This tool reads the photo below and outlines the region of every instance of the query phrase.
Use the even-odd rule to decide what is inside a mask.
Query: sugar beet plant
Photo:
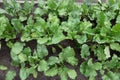
[[[11,0],[9,3],[7,0],[3,0],[4,8],[0,8],[0,42],[5,41],[10,50],[10,56],[12,60],[11,63],[15,66],[19,66],[20,68],[19,77],[20,75],[21,80],[25,80],[32,74],[34,78],[37,78],[38,72],[42,72],[46,76],[55,77],[53,76],[60,75],[61,80],[76,79],[78,73],[77,73],[75,69],[70,67],[79,66],[79,71],[90,80],[95,80],[97,75],[101,75],[102,80],[120,80],[120,71],[119,73],[120,67],[120,0],[108,0],[104,3],[101,2],[101,0],[98,0],[98,3],[94,4],[86,3],[79,4],[74,2],[74,0],[38,0],[38,4],[34,4],[34,1],[30,2],[27,0],[22,4],[19,3],[15,0]],[[17,72],[9,70],[6,75],[6,80],[13,80]],[[1,64],[0,69],[5,70],[8,68]]]

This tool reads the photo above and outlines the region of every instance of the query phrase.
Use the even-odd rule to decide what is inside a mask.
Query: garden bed
[[[94,6],[92,2],[85,2],[81,4],[75,3],[74,0],[65,0],[67,1],[62,0],[59,2],[51,0],[46,1],[42,0],[37,3],[39,4],[30,3],[26,0],[25,3],[21,4],[13,0],[10,4],[7,0],[4,0],[3,5],[0,5],[2,9],[0,9],[0,46],[1,44],[0,53],[0,80],[58,80],[120,80],[120,74],[119,72],[120,68],[120,39],[120,12],[119,14],[120,9],[120,5],[119,0],[108,0],[104,3],[99,0]]]

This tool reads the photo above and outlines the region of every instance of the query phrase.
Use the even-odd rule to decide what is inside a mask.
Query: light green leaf
[[[27,18],[25,15],[20,15],[19,19],[20,21],[24,21],[28,19]]]
[[[70,70],[72,69],[68,70],[68,72],[67,72],[69,77],[72,79],[75,79],[77,76],[77,74],[75,70]]]
[[[67,38],[62,34],[64,33],[57,31],[59,32],[55,33],[52,39],[52,44],[56,44],[65,39]]]
[[[110,53],[109,46],[105,46],[104,52],[106,56],[107,60],[110,56],[111,58]]]
[[[36,8],[34,12],[34,14],[42,16],[42,15],[46,13],[46,10],[44,10],[40,8]]]
[[[120,53],[120,44],[118,43],[111,43],[110,46],[111,49],[114,50],[119,51]]]
[[[49,69],[43,73],[47,76],[49,76],[53,77],[53,76],[57,75],[58,71],[57,67],[52,67],[54,68]]]
[[[3,10],[5,9],[0,8],[0,14],[4,14],[4,13],[8,14],[7,11]]]
[[[70,47],[66,47],[68,48],[64,48],[60,54],[59,53],[59,58],[62,60],[67,60],[67,58],[72,57],[76,56],[75,55],[74,49]]]
[[[23,50],[24,44],[24,43],[17,42],[12,46],[11,53],[18,54]]]
[[[101,4],[103,2],[100,0],[97,1]]]
[[[61,62],[59,61],[58,57],[51,56],[50,58],[49,56],[48,63],[49,65],[53,65]]]
[[[37,47],[37,56],[41,58],[42,58],[48,55],[48,51],[45,45],[42,45],[38,44]]]
[[[94,68],[97,70],[101,70],[102,68],[102,63],[97,62],[94,64]]]
[[[118,15],[116,22],[116,23],[120,23],[120,15]]]
[[[49,38],[44,38],[46,37],[42,38],[38,38],[37,41],[38,44],[44,44],[49,41]]]
[[[3,33],[6,29],[8,23],[8,19],[7,18],[3,16],[4,17],[0,17],[0,38],[2,34],[3,36]]]
[[[86,35],[80,35],[82,36],[76,35],[75,38],[78,42],[79,44],[83,44],[85,41],[86,43],[87,37]]]
[[[49,68],[48,64],[45,60],[41,60],[38,66],[38,71],[42,72],[43,71],[47,71]]]
[[[0,70],[7,70],[8,69],[7,66],[1,65],[0,66]]]
[[[29,75],[30,74],[27,70],[27,68],[23,68],[23,66],[20,70],[20,71],[19,75],[21,80],[26,80],[26,79]]]
[[[88,21],[85,20],[85,21],[80,24],[80,32],[85,32],[86,34],[86,30],[90,29],[92,26],[92,24]]]
[[[78,59],[75,57],[68,57],[66,61],[70,64],[74,66],[78,64]]]
[[[90,60],[87,62],[83,62],[80,66],[80,72],[87,77],[95,77],[97,74],[96,70],[100,70],[102,67],[103,66],[99,63],[94,63],[93,65],[92,59],[88,59]]]
[[[59,68],[59,73],[61,80],[68,80],[68,75],[67,74],[68,68],[64,67],[60,67],[62,68]]]
[[[37,78],[38,74],[38,72],[36,71],[33,72],[33,77],[36,78]]]
[[[67,10],[65,9],[61,9],[57,11],[60,13],[58,14],[62,16],[63,15],[67,15]]]
[[[14,71],[10,71],[12,70],[8,71],[6,75],[5,80],[14,80],[15,76],[16,76],[16,72]]]
[[[22,53],[21,52],[18,56],[18,58],[19,58],[21,62],[23,62],[27,61],[27,55]]]

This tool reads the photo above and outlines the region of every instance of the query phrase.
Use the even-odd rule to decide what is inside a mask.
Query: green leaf
[[[23,24],[21,23],[19,19],[13,19],[12,18],[11,23],[18,34],[19,33],[20,33],[23,28]]]
[[[15,45],[12,46],[11,53],[11,57],[14,63],[17,64],[19,63],[18,53],[19,55],[22,51],[24,46],[24,43],[17,42],[13,44]]]
[[[118,15],[116,22],[116,23],[120,23],[120,15]]]
[[[49,40],[50,39],[45,37],[43,38],[38,38],[37,41],[38,44],[46,44]]]
[[[43,71],[47,71],[49,68],[48,64],[45,60],[41,60],[38,66],[38,71],[42,72]]]
[[[61,53],[59,54],[59,58],[62,60],[67,60],[67,58],[72,57],[76,56],[75,55],[74,49],[70,47],[66,47],[68,48],[63,49]]]
[[[33,25],[34,22],[33,17],[34,16],[30,16],[27,21],[28,26],[29,25]]]
[[[70,64],[74,66],[78,64],[78,59],[75,57],[68,57],[66,61]]]
[[[56,10],[57,6],[57,2],[54,0],[48,0],[47,3],[49,8],[53,10]]]
[[[120,23],[119,23],[117,24],[116,24],[112,27],[112,31],[115,32],[120,32]]]
[[[57,75],[58,71],[58,68],[56,67],[52,67],[54,68],[49,69],[43,73],[47,76],[51,76],[52,77],[56,75]]]
[[[106,56],[107,59],[112,56],[110,56],[110,51],[109,46],[105,46],[104,52]]]
[[[34,5],[34,0],[31,0],[31,4],[28,0],[25,0],[24,5],[24,7],[23,7],[26,14],[29,14],[31,12]]]
[[[103,68],[106,69],[110,70],[108,69],[114,69],[114,71],[118,71],[119,67],[118,65],[119,63],[119,57],[118,59],[117,55],[113,55],[112,60],[104,62],[103,64]],[[117,66],[118,66],[118,67],[117,68]]]
[[[63,35],[63,33],[59,31],[55,33],[52,39],[52,44],[56,44],[65,39],[67,38]]]
[[[98,45],[98,47],[94,49],[94,54],[99,58],[97,59],[101,61],[106,60],[106,54],[104,54],[104,46],[100,45]]]
[[[90,54],[89,50],[89,46],[85,44],[83,44],[81,50],[81,54],[80,54],[82,58],[87,59],[88,58]]]
[[[92,59],[88,59],[90,60],[87,62],[83,62],[80,66],[80,72],[83,74],[87,77],[95,77],[97,74],[96,70],[100,70],[102,67],[103,66],[99,63],[98,62],[93,64]]]
[[[86,42],[87,40],[87,36],[85,35],[80,35],[82,36],[76,35],[75,38],[78,42],[80,44],[82,44]]]
[[[111,43],[110,46],[111,49],[114,50],[119,51],[120,53],[120,44],[118,43]]]
[[[9,71],[8,71],[6,75],[5,80],[14,80],[15,76],[16,76],[16,72],[11,70]]]
[[[111,72],[113,71],[108,71],[106,75],[103,75],[102,79],[105,80],[119,80],[119,75],[116,73]]]
[[[7,66],[1,65],[0,66],[0,70],[7,70],[8,69]]]
[[[70,70],[72,69],[68,70],[68,72],[67,72],[69,77],[72,79],[75,79],[77,76],[77,74],[75,70]]]
[[[65,9],[60,9],[59,11],[58,9],[59,15],[64,16],[62,15],[67,15],[67,10]]]
[[[20,21],[24,21],[28,19],[27,18],[25,15],[20,15],[19,18]]]
[[[21,52],[18,56],[18,58],[19,58],[21,62],[23,62],[27,61],[27,55],[22,53]]]
[[[61,62],[59,61],[58,57],[51,56],[50,58],[49,56],[48,63],[49,65],[53,65]]]
[[[99,26],[103,26],[106,18],[105,15],[105,13],[101,11],[101,12],[96,15],[98,15],[97,18],[97,22]]]
[[[7,11],[3,10],[5,9],[0,8],[0,14],[6,14],[4,13],[8,14]]]
[[[8,19],[7,18],[3,16],[4,17],[0,17],[0,24],[1,22],[0,27],[0,38],[2,34],[3,36],[3,34],[6,29],[8,23]]]
[[[102,68],[102,63],[96,62],[94,65],[95,70],[101,70]]]
[[[68,80],[68,75],[67,74],[68,68],[64,67],[60,67],[62,68],[59,68],[59,73],[61,80]]]
[[[43,9],[39,8],[36,8],[34,12],[35,15],[40,15],[40,16],[44,15],[47,11]]]
[[[24,44],[24,43],[17,42],[15,43],[14,43],[13,47],[12,45],[11,53],[18,54],[23,50]]]
[[[28,56],[31,54],[31,50],[30,47],[25,47],[27,48],[23,48],[25,49],[21,52]]]
[[[100,0],[97,1],[101,4],[102,4],[102,1]]]
[[[37,56],[41,58],[42,58],[48,55],[48,51],[45,45],[42,45],[38,44],[37,47]]]
[[[33,72],[33,77],[36,78],[37,78],[38,74],[38,72],[36,71]]]
[[[29,73],[27,68],[23,67],[20,69],[20,71],[19,75],[21,80],[26,80],[30,73]]]
[[[80,32],[86,33],[86,30],[91,29],[92,25],[90,22],[85,20],[84,22],[81,22],[80,27]]]

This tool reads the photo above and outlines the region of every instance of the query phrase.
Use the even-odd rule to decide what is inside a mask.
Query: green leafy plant
[[[10,52],[10,56],[12,60],[11,62],[13,66],[20,66],[20,70],[19,75],[21,80],[26,80],[31,74],[35,79],[38,75],[38,72],[42,72],[46,76],[53,77],[59,75],[62,80],[66,80],[71,79],[76,80],[78,74],[76,70],[70,67],[80,66],[79,69],[80,73],[81,73],[90,80],[95,80],[97,75],[101,75],[102,80],[120,80],[120,72],[119,74],[120,66],[120,37],[120,0],[108,0],[104,3],[99,0],[94,6],[90,0],[85,0],[83,4],[78,4],[73,0],[39,0],[36,8],[34,2],[35,1],[30,2],[27,0],[25,0],[24,4],[20,4],[15,0],[10,0],[10,2],[3,0],[4,8],[0,8],[0,49],[2,49],[2,41],[5,41],[7,46],[9,47]],[[6,73],[6,80],[13,80],[17,73],[11,70]],[[5,66],[0,64],[0,70],[10,70]]]

